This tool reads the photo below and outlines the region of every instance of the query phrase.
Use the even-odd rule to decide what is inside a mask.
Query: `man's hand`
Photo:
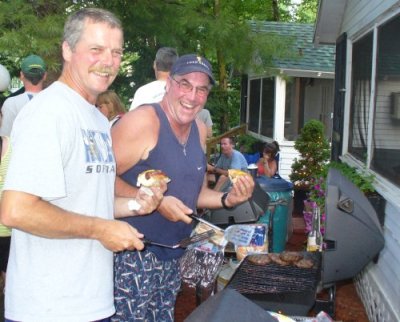
[[[152,212],[159,207],[162,200],[163,200],[163,195],[167,189],[167,183],[161,183],[160,186],[156,187],[149,188],[144,189],[142,188],[139,189],[136,195],[136,200],[141,207],[137,211],[137,215],[144,215],[148,214]]]
[[[227,197],[225,203],[228,207],[232,207],[244,202],[248,200],[252,196],[255,184],[253,178],[249,175],[244,175],[238,177],[236,181],[232,186],[232,188],[229,192]]]
[[[181,201],[175,197],[171,196],[165,196],[162,201],[158,210],[164,217],[173,222],[181,221],[187,223],[187,224],[191,223],[192,219],[188,215],[192,214],[193,210],[188,207]]]
[[[106,248],[114,252],[117,252],[125,250],[141,250],[145,247],[141,239],[145,236],[140,233],[133,227],[127,223],[122,221],[114,220],[108,220],[97,218],[95,219],[96,225],[94,238],[98,240]]]

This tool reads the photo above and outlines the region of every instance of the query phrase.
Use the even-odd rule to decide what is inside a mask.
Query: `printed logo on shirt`
[[[85,149],[85,161],[88,165],[86,167],[86,173],[108,173],[115,172],[115,161],[111,146],[111,140],[108,133],[98,131],[81,129],[83,141]]]

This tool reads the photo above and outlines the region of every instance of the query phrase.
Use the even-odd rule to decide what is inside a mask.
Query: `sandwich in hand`
[[[236,183],[237,179],[241,176],[250,176],[250,174],[244,171],[237,169],[228,169],[228,174],[229,178],[233,184]]]
[[[147,170],[139,174],[137,180],[137,186],[150,187],[157,187],[161,185],[163,183],[167,183],[171,181],[171,180],[165,173],[160,170],[156,170],[152,169],[151,170]]]
[[[149,188],[156,187],[160,186],[163,182],[167,183],[171,181],[169,177],[165,173],[160,170],[154,170],[152,169],[144,171],[138,175],[137,182],[137,186],[141,188],[139,189],[147,194],[147,195],[152,196],[154,192]],[[128,202],[128,206],[129,210],[134,211],[140,210],[141,205],[135,200],[133,199]]]

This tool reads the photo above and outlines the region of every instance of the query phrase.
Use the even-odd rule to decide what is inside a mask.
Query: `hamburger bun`
[[[241,176],[248,176],[250,175],[246,172],[238,169],[228,169],[228,174],[229,178],[233,184],[236,183],[237,179]]]
[[[171,181],[171,180],[165,173],[160,170],[156,170],[152,169],[151,170],[147,170],[139,174],[137,180],[137,186],[151,187],[155,187],[160,186],[163,182],[167,183]]]

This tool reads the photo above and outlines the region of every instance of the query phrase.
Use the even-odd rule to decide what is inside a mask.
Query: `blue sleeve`
[[[215,165],[215,167],[220,168],[222,168],[222,164],[223,154],[221,154],[217,161]]]
[[[244,156],[238,151],[234,151],[230,168],[233,169],[247,170],[248,164]]]

